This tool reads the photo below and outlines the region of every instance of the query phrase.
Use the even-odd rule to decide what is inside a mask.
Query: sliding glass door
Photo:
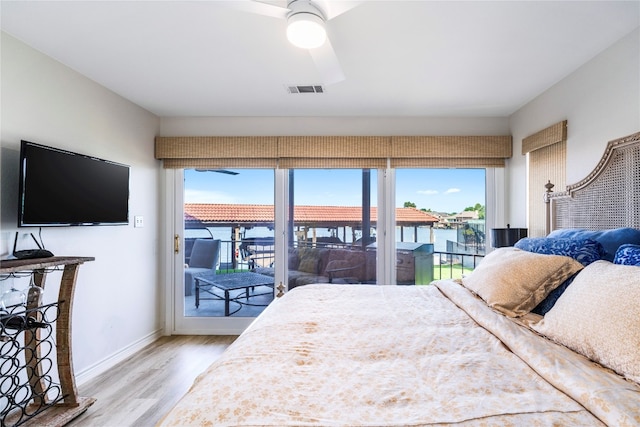
[[[176,236],[176,277],[174,313],[176,331],[231,331],[245,326],[262,311],[274,299],[274,169],[184,169],[182,186],[176,193],[182,193],[182,203],[177,206],[177,217],[182,216]],[[256,272],[258,267],[263,268],[260,275]]]
[[[288,272],[288,289],[313,283],[333,283],[338,284],[351,283],[376,284],[377,171],[368,169],[293,169],[288,171],[288,189],[289,201],[287,242]]]
[[[486,218],[486,181],[490,175],[483,169],[229,169],[204,170],[187,169],[173,172],[174,189],[167,203],[175,202],[173,214],[175,234],[172,248],[172,287],[170,316],[173,333],[238,334],[279,295],[288,290],[314,283],[426,285],[434,279],[461,276],[471,270],[485,252]]]

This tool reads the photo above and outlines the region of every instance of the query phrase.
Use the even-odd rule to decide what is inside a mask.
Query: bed
[[[232,345],[194,383],[190,390],[158,424],[162,426],[531,426],[640,426],[640,227],[635,216],[640,210],[640,133],[610,142],[604,157],[588,181],[548,196],[555,230],[546,237],[522,239],[514,248],[500,248],[490,253],[470,275],[461,280],[437,281],[428,286],[338,285],[318,284],[297,287],[272,303]],[[581,222],[561,223],[558,219],[586,196],[591,208],[597,198],[606,208],[610,194],[625,205],[620,216],[601,229]],[[593,181],[599,190],[612,174],[618,177],[623,167],[625,192],[613,191],[595,198],[589,189]]]

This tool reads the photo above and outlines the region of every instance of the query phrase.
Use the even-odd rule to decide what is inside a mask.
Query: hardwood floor
[[[77,388],[80,396],[93,397],[98,399],[86,412],[67,425],[71,427],[123,427],[130,426],[141,427],[154,426],[186,392],[195,378],[209,366],[238,337],[232,336],[171,336],[161,338],[138,353],[95,379]]]

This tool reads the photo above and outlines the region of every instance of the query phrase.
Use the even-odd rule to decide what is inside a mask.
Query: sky
[[[478,203],[485,205],[485,169],[396,169],[396,207],[402,207],[405,202],[414,202],[417,208],[450,213],[459,212]],[[260,204],[274,204],[274,171],[267,169],[236,169],[237,175],[189,170],[185,170],[185,203]],[[361,204],[362,178],[362,170],[326,169],[295,170],[295,203],[301,205],[332,205],[357,206]],[[377,170],[371,170],[371,205],[376,206],[377,194],[375,190],[377,181]]]

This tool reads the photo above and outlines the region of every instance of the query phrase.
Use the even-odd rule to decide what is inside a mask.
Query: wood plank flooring
[[[93,397],[98,399],[86,412],[67,425],[71,427],[153,427],[186,392],[195,378],[209,366],[238,337],[234,336],[170,336],[163,337],[108,371],[78,388],[80,396]]]

